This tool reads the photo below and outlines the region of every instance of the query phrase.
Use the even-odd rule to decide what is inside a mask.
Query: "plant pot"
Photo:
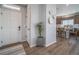
[[[36,40],[37,47],[44,47],[45,45],[45,40],[43,36],[39,36],[38,38],[37,36],[37,42]]]

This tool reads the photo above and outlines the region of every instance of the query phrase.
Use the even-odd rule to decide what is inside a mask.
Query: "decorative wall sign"
[[[48,19],[48,23],[50,24],[50,16]]]
[[[51,12],[49,10],[49,15],[51,15]]]
[[[54,18],[55,19],[54,15],[52,15],[53,13],[52,14],[50,10],[49,13],[48,22],[49,24],[53,23]]]

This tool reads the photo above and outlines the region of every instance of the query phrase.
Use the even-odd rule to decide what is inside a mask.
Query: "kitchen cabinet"
[[[62,16],[57,16],[56,19],[56,24],[61,24],[62,18]]]
[[[74,18],[74,22],[75,24],[79,24],[79,15],[76,15]]]

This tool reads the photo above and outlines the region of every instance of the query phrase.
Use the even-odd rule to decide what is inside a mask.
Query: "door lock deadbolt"
[[[19,32],[21,28],[19,25],[18,28]]]

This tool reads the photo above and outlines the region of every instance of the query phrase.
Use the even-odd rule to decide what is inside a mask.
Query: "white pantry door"
[[[14,10],[5,8],[2,8],[3,15],[2,16],[2,20],[3,32],[2,30],[3,36],[2,35],[3,39],[2,38],[3,42],[3,45],[5,45],[13,43],[20,42],[21,40],[21,12],[19,11]]]

